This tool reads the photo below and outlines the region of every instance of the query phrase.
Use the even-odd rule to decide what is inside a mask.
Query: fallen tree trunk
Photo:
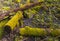
[[[26,36],[44,36],[48,35],[55,36],[60,36],[60,29],[53,29],[47,28],[49,29],[39,28],[34,28],[27,26],[23,28],[20,28],[20,34]]]
[[[5,24],[4,31],[8,32],[6,33],[11,33],[7,31],[9,28],[10,31],[14,30],[15,26],[17,25],[18,21],[22,19],[23,17],[22,13],[24,12],[19,11],[16,13],[17,14],[13,16],[12,19],[11,19]]]

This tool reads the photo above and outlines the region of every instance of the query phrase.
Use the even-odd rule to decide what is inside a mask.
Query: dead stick
[[[24,11],[25,10],[33,7],[39,5],[40,5],[44,2],[38,2],[36,3],[32,3],[26,4],[22,7],[19,8],[19,7],[12,10],[12,9],[4,13],[1,13],[0,18],[2,20],[3,20],[5,16],[9,16],[9,13],[20,11]],[[4,15],[3,16],[3,14],[4,14]]]

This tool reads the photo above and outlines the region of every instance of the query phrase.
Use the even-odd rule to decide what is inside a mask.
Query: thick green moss
[[[8,21],[10,19],[4,19],[6,20],[2,20],[0,23],[0,39],[1,39],[4,33],[4,28],[3,28]]]

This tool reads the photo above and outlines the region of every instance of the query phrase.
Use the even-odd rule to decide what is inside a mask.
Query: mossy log
[[[13,16],[5,25],[4,30],[9,33],[11,33],[6,30],[8,30],[12,31],[12,29],[13,31],[19,20],[21,20],[23,17],[21,10],[20,12],[19,10],[16,14],[16,15]]]
[[[46,28],[48,29],[42,28],[34,28],[27,26],[23,28],[18,29],[20,30],[20,34],[26,36],[43,36],[50,35],[55,37],[56,36],[60,36],[60,29],[52,29]]]

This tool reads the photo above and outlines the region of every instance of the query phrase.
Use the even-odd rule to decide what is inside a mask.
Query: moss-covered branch
[[[23,28],[20,28],[20,33],[21,35],[30,36],[44,36],[48,35],[55,36],[60,36],[60,29],[51,29],[47,28],[49,29],[39,28],[34,28],[27,26]]]
[[[6,28],[4,29],[10,28],[10,30],[13,30],[17,24],[20,19],[22,19],[23,16],[21,11],[19,11],[16,13],[17,14],[13,16],[12,19],[7,22],[4,28]]]

